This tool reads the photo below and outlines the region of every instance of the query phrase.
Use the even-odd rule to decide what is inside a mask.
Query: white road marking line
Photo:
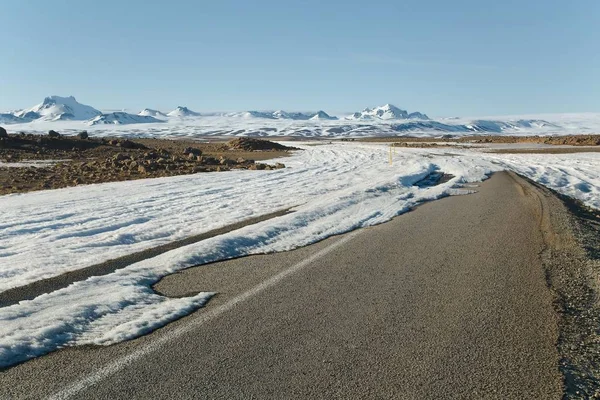
[[[60,391],[48,397],[49,400],[69,399],[88,388],[115,374],[134,362],[158,350],[168,343],[193,330],[232,309],[237,305],[253,297],[291,275],[299,271],[318,259],[328,254],[338,247],[346,243],[359,234],[362,230],[355,230],[334,243],[276,275],[266,280],[214,309],[199,313],[198,318],[187,324],[165,334],[154,341],[128,354],[117,359],[96,371],[83,377]]]

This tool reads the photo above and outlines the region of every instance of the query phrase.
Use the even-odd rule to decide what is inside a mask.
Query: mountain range
[[[273,111],[250,111],[227,113],[211,113],[203,114],[191,110],[184,106],[179,106],[175,109],[166,113],[153,109],[147,108],[136,114],[131,114],[124,111],[118,112],[104,113],[93,107],[80,103],[73,97],[50,96],[45,98],[43,102],[31,108],[12,112],[0,113],[0,123],[9,124],[29,123],[35,121],[85,121],[88,125],[107,124],[125,124],[158,123],[173,119],[179,119],[216,116],[227,117],[253,118],[275,120],[322,121],[332,121],[340,119],[321,110],[314,112],[290,112],[281,110]],[[356,120],[429,120],[428,116],[419,112],[409,113],[390,104],[379,107],[368,108],[341,119]]]
[[[600,125],[600,116],[591,118],[571,121],[559,118],[552,122],[539,118],[500,117],[489,119],[444,118],[432,119],[425,114],[417,111],[409,112],[389,104],[338,117],[329,114],[322,110],[315,112],[263,111],[252,111],[220,113],[199,113],[181,105],[169,112],[147,108],[136,114],[114,110],[103,112],[93,107],[80,103],[73,97],[50,96],[32,108],[10,112],[0,113],[0,125],[20,124],[14,129],[26,132],[36,132],[52,129],[59,129],[63,132],[76,133],[86,126],[98,126],[97,131],[106,133],[129,132],[136,135],[164,136],[275,136],[329,137],[388,136],[401,136],[405,135],[435,137],[447,134],[456,135],[485,134],[559,134],[563,132],[594,133]],[[133,124],[146,126],[126,128]],[[53,125],[68,121],[61,125]]]

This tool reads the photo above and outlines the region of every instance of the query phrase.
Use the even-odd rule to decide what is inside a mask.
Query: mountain
[[[425,114],[418,112],[413,112],[409,114],[408,113],[407,119],[413,119],[426,120],[430,120],[430,118]]]
[[[273,115],[273,113],[269,112],[251,111],[248,111],[240,113],[235,113],[230,116],[233,116],[247,118],[258,118],[275,119]]]
[[[151,123],[160,123],[165,122],[151,116],[146,116],[130,114],[125,112],[112,112],[114,113],[102,114],[91,119],[86,123],[91,126],[94,125],[109,124],[123,125],[128,124]]]
[[[159,111],[153,109],[145,108],[145,109],[139,112],[138,115],[141,116],[148,116],[160,119],[165,119],[169,117],[165,114]]]
[[[315,113],[313,112],[289,112],[281,110],[275,111],[247,111],[240,113],[232,113],[225,115],[231,117],[254,118],[259,118],[275,120],[336,120],[338,117],[331,116],[322,110]]]
[[[102,114],[100,111],[90,106],[79,103],[73,96],[67,97],[51,96],[45,98],[43,102],[30,109],[19,111],[14,115],[27,120],[42,119],[48,121],[75,120],[88,120]]]
[[[325,112],[321,110],[320,110],[311,117],[310,116],[310,120],[337,120],[337,117],[333,116],[331,116]]]
[[[26,121],[19,117],[18,117],[11,113],[0,113],[0,123],[7,124],[14,124],[26,122],[28,121]]]
[[[359,120],[394,120],[417,119],[429,120],[428,119],[427,115],[417,112],[410,113],[395,106],[390,104],[387,104],[383,106],[372,108],[366,108],[361,112],[357,112],[346,118],[348,119]]]
[[[179,106],[176,109],[168,113],[167,114],[168,117],[175,117],[179,118],[188,117],[196,117],[201,115],[202,114],[189,110],[187,107]]]

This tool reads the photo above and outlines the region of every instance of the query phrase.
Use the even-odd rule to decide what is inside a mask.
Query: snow
[[[0,167],[13,168],[36,167],[45,167],[50,166],[59,162],[69,161],[67,160],[28,160],[30,161],[14,162],[4,162],[0,161]]]
[[[23,285],[213,229],[276,210],[291,208],[294,212],[174,250],[104,275],[77,282],[66,288],[0,309],[0,368],[67,346],[86,344],[106,345],[137,337],[201,307],[214,293],[206,292],[180,299],[165,298],[153,292],[150,286],[162,277],[188,267],[250,254],[290,250],[341,233],[387,221],[421,202],[460,192],[463,184],[478,182],[494,171],[511,169],[563,193],[580,199],[590,206],[600,209],[600,154],[495,154],[463,149],[425,149],[397,148],[390,166],[388,146],[382,144],[338,143],[330,145],[320,142],[319,146],[297,145],[306,149],[282,160],[289,168],[273,171],[234,171],[84,186],[0,197],[0,291]],[[413,185],[434,171],[442,171],[455,176],[450,181],[433,187],[419,187]]]
[[[114,112],[107,114],[102,114],[94,118],[87,122],[89,126],[104,124],[112,124],[121,125],[149,123],[158,123],[163,122],[158,119],[151,116],[146,116],[130,114],[125,112]]]
[[[485,158],[505,169],[512,170],[560,193],[580,200],[588,206],[600,210],[600,153],[574,153],[561,155],[539,154],[510,154],[496,155],[490,154]]]
[[[195,138],[210,136],[251,136],[266,137],[289,136],[310,138],[315,137],[331,138],[387,136],[412,136],[437,138],[450,134],[454,136],[483,135],[542,135],[596,134],[600,132],[600,114],[542,115],[497,117],[493,119],[483,118],[438,119],[422,120],[408,119],[404,120],[390,119],[330,119],[311,113],[267,112],[250,111],[241,113],[180,117],[156,117],[157,121],[153,123],[131,120],[132,124],[125,125],[103,124],[90,127],[88,121],[52,121],[36,120],[26,123],[12,124],[4,126],[10,132],[44,133],[51,129],[67,135],[75,135],[85,128],[91,135],[99,137],[106,136],[174,138],[180,137]]]

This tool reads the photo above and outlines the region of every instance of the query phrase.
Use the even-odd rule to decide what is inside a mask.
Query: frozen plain
[[[334,145],[302,146],[305,150],[283,160],[289,168],[276,171],[240,171],[98,185],[0,197],[0,290],[18,286],[229,224],[249,217],[292,207],[293,213],[178,249],[135,264],[111,274],[76,283],[64,289],[0,309],[0,366],[7,366],[65,346],[83,344],[110,344],[146,333],[203,305],[213,293],[201,293],[189,298],[169,299],[155,294],[149,286],[161,277],[190,266],[243,255],[287,250],[360,227],[382,223],[424,201],[447,195],[469,192],[461,184],[481,181],[494,171],[510,169],[563,193],[580,199],[589,206],[600,209],[600,153],[554,155],[503,155],[456,149],[397,149],[390,166],[387,145],[340,143]],[[453,179],[438,186],[422,188],[412,185],[436,169],[454,175]]]

